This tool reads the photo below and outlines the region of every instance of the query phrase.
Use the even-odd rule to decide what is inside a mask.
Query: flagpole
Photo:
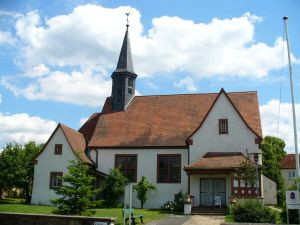
[[[283,18],[285,26],[286,39],[287,43],[287,47],[289,66],[290,83],[291,95],[292,103],[293,119],[294,133],[295,151],[296,170],[296,179],[300,177],[299,164],[298,144],[297,134],[296,117],[295,110],[294,95],[293,80],[292,69],[290,53],[290,49],[288,35],[288,29],[287,22],[288,18],[287,16],[283,17]],[[297,189],[299,192],[300,188],[300,182],[297,182]],[[299,221],[300,219],[300,209],[299,212]]]

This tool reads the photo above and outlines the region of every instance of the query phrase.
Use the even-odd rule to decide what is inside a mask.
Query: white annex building
[[[231,199],[236,196],[256,196],[258,191],[260,196],[264,198],[263,175],[259,180],[259,189],[237,178],[235,172],[246,159],[247,153],[254,163],[254,156],[258,156],[258,165],[262,163],[260,146],[262,139],[262,133],[257,92],[253,91],[243,92],[226,92],[222,89],[217,93],[184,94],[172,95],[135,96],[135,88],[137,75],[134,71],[132,60],[128,30],[128,25],[127,27],[116,70],[112,73],[112,95],[106,99],[102,111],[94,113],[80,129],[76,131],[62,124],[58,125],[45,145],[41,154],[37,156],[35,162],[32,198],[32,204],[50,204],[49,200],[57,197],[53,189],[61,185],[57,177],[67,173],[68,161],[75,159],[75,155],[81,157],[91,168],[95,176],[103,178],[112,168],[119,167],[124,174],[132,183],[136,183],[144,176],[157,187],[157,191],[151,193],[149,200],[145,204],[145,208],[159,208],[167,201],[174,199],[174,194],[179,192],[188,193],[194,196],[193,207],[202,206],[206,207],[213,206],[215,196],[221,196],[222,206],[228,205]],[[140,207],[139,201],[134,196],[133,207]]]

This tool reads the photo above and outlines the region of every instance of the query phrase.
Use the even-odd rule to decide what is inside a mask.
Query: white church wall
[[[193,139],[193,145],[190,145],[190,162],[196,161],[204,156],[208,152],[241,152],[246,156],[246,148],[249,153],[253,153],[262,152],[259,148],[258,144],[255,144],[255,139],[257,137],[246,125],[223,92],[221,94],[199,130],[190,138]],[[219,134],[219,128],[218,123],[219,119],[228,119],[228,134]],[[261,156],[260,158],[260,164],[261,162]]]
[[[183,193],[187,193],[188,183],[188,179],[183,167],[188,164],[188,149],[117,149],[104,149],[98,150],[98,170],[105,173],[109,173],[110,169],[114,168],[115,162],[115,154],[137,154],[137,182],[144,176],[152,183],[157,187],[157,191],[150,194],[149,200],[145,203],[144,208],[159,208],[167,201],[174,200],[174,194],[178,193],[181,189]],[[157,183],[157,154],[181,154],[181,183]],[[133,198],[133,207],[140,208],[140,201],[136,198],[136,194],[134,191]],[[91,153],[91,155],[95,156],[95,152]]]
[[[50,199],[56,198],[58,197],[53,190],[49,188],[50,180],[50,172],[63,172],[63,174],[67,173],[67,166],[70,160],[75,160],[75,155],[72,150],[66,138],[65,137],[61,128],[59,128],[53,136],[44,150],[37,158],[37,163],[34,167],[34,178],[33,183],[32,198],[31,203],[34,204],[50,205]],[[62,155],[55,155],[54,152],[55,144],[63,144],[62,151]]]

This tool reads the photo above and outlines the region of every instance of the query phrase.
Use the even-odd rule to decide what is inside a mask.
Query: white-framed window
[[[63,174],[62,172],[50,172],[50,178],[49,187],[50,189],[54,189],[62,186],[62,181],[61,176],[62,178]]]
[[[294,179],[296,176],[296,171],[289,171],[288,174],[288,179]]]

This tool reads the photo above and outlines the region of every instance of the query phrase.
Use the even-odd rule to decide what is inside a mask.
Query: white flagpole
[[[296,170],[296,178],[300,178],[299,163],[298,144],[297,134],[296,119],[295,109],[293,83],[292,67],[291,63],[290,50],[288,35],[288,30],[287,23],[288,17],[283,17],[283,18],[285,26],[286,39],[287,43],[288,58],[289,64],[290,84],[291,91],[292,105],[293,117],[294,133],[295,151]],[[300,184],[298,181],[297,183],[297,189],[299,192],[300,188]],[[299,221],[300,219],[300,210],[298,211],[299,217]]]

